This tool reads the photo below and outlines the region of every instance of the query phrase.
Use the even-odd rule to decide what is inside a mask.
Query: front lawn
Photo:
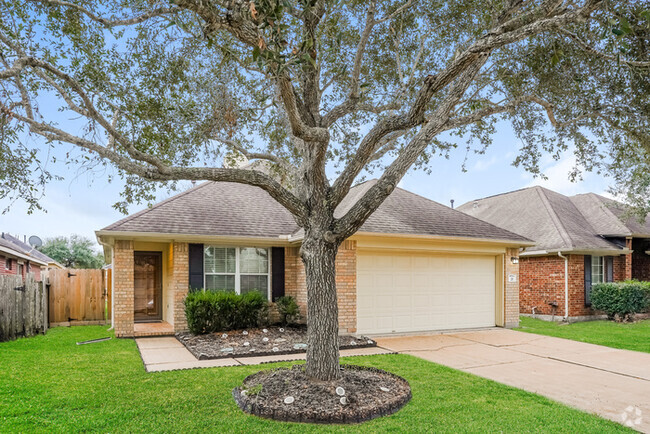
[[[645,320],[633,323],[619,323],[603,320],[582,322],[562,325],[558,323],[525,317],[520,317],[520,327],[515,330],[543,335],[563,338],[606,346],[615,348],[646,352],[650,352],[650,320]]]
[[[318,426],[272,422],[244,414],[235,405],[230,392],[248,374],[277,365],[202,369],[146,374],[133,340],[115,340],[79,346],[75,342],[107,336],[104,325],[51,329],[47,335],[0,344],[0,432],[65,432],[76,431],[127,432],[195,432],[199,431],[244,432],[384,431],[439,432],[613,432],[626,430],[623,426],[567,407],[536,395],[405,355],[386,355],[344,359],[348,362],[386,369],[405,377],[412,385],[413,401],[396,414],[355,426]]]

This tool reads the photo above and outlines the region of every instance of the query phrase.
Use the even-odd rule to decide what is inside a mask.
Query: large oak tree
[[[480,152],[490,143],[498,121],[508,121],[523,144],[515,163],[537,174],[540,155],[574,148],[581,169],[611,169],[630,194],[643,197],[643,167],[648,164],[649,62],[648,52],[650,15],[644,2],[607,0],[473,0],[431,1],[405,0],[372,1],[278,0],[121,0],[2,0],[0,4],[0,195],[23,198],[37,208],[39,187],[53,176],[37,158],[40,153],[20,141],[27,133],[41,137],[50,147],[73,146],[80,150],[67,156],[75,164],[111,164],[126,180],[125,201],[148,199],[156,185],[183,180],[231,181],[260,187],[292,213],[305,235],[300,252],[307,275],[309,341],[306,370],[311,377],[323,380],[338,378],[338,326],[334,263],[338,245],[361,227],[411,167],[432,168],[435,156],[444,155],[461,139]],[[375,170],[380,178],[345,214],[335,219],[334,211],[357,180]],[[256,170],[221,166],[234,152],[262,162]],[[329,180],[325,169],[336,171],[336,179]],[[640,174],[629,177],[631,164]]]

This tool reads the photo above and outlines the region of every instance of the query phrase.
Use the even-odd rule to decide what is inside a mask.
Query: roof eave
[[[520,252],[520,256],[524,257],[529,256],[540,256],[555,255],[558,253],[581,254],[585,255],[608,256],[615,256],[624,255],[632,253],[632,250],[626,248],[622,249],[595,249],[573,248],[566,249],[562,248],[563,249],[549,249]]]
[[[43,266],[47,267],[47,263],[23,253],[17,251],[8,247],[0,246],[0,251],[4,252],[8,254],[16,257],[22,259],[35,263],[39,264]]]
[[[495,244],[519,247],[527,247],[536,245],[533,241],[528,241],[508,239],[483,238],[479,237],[448,236],[440,235],[416,234],[394,233],[385,233],[360,231],[355,233],[352,237],[359,235],[362,236],[376,236],[401,238],[424,239],[437,240],[458,241],[475,242]]]
[[[195,234],[162,233],[158,232],[138,232],[124,231],[100,230],[95,232],[97,238],[101,245],[112,247],[116,239],[123,239],[145,241],[159,241],[170,242],[177,241],[202,243],[211,242],[218,242],[231,244],[244,243],[252,243],[260,245],[290,245],[289,235],[283,235],[276,237],[235,236],[217,235]]]

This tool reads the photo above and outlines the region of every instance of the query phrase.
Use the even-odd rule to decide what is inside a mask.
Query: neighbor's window
[[[207,246],[204,251],[204,264],[205,282],[204,286],[206,290],[222,290],[231,291],[242,294],[255,290],[259,291],[268,298],[269,276],[269,251],[265,248],[241,247],[242,248]]]
[[[591,269],[592,267],[592,284],[602,283],[605,281],[604,276],[604,256],[592,256]]]
[[[11,270],[12,268],[12,260],[9,258],[7,258],[5,264],[5,269],[7,270]]]

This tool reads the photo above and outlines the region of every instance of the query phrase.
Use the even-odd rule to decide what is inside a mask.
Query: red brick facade
[[[521,313],[532,314],[534,309],[535,314],[565,316],[565,266],[564,259],[558,256],[540,256],[538,257],[523,257],[520,261],[520,301],[519,308]],[[595,312],[589,307],[585,307],[584,268],[584,255],[566,255],[568,259],[569,281],[569,317],[593,315]],[[613,281],[622,281],[628,279],[632,272],[632,267],[628,259],[633,255],[613,256]],[[650,256],[646,255],[649,260],[648,270],[650,270]],[[558,305],[554,310],[552,303]]]
[[[529,314],[533,313],[545,315],[565,316],[565,259],[558,256],[542,256],[538,257],[525,257],[520,260],[520,312]],[[582,316],[594,314],[592,309],[585,306],[584,279],[584,255],[566,255],[568,259],[568,276],[569,309],[568,316]]]
[[[20,267],[22,270],[22,277],[25,278],[28,273],[32,273],[36,281],[41,281],[41,266],[36,264],[32,264],[29,260],[19,260],[23,263],[21,264],[18,263],[19,259],[7,257],[0,254],[0,275],[17,275]]]

